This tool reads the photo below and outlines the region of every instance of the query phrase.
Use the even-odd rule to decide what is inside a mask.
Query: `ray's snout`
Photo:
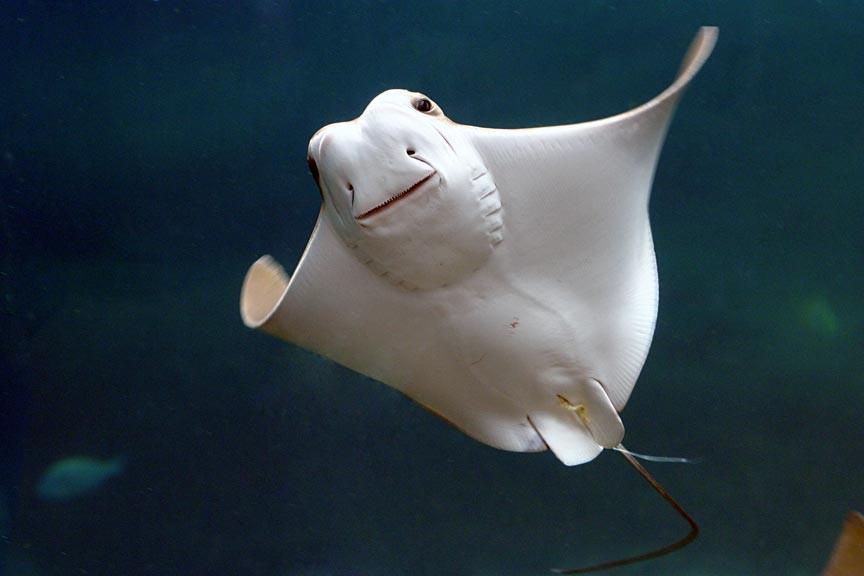
[[[311,155],[307,157],[307,163],[311,174],[319,191],[323,199],[323,191],[321,187],[319,170],[318,169],[317,163]]]
[[[327,127],[325,126],[317,131],[310,139],[307,150],[307,164],[310,172],[323,198],[323,187],[319,165],[321,160],[321,148]]]
[[[395,205],[397,200],[405,199],[429,180],[436,171],[426,157],[428,146],[412,132],[400,128],[401,115],[391,118],[379,113],[368,117],[327,125],[314,134],[308,145],[307,164],[324,200],[329,203],[344,216],[363,221]]]
[[[310,140],[307,152],[307,163],[310,172],[322,196],[340,202],[345,199],[353,203],[353,186],[351,182],[351,167],[355,152],[351,149],[357,146],[356,138],[352,138],[352,127],[350,122],[344,122],[328,125],[318,130]]]

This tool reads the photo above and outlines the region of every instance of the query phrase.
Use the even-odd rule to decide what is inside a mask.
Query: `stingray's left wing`
[[[507,268],[520,271],[521,278],[532,292],[554,304],[562,303],[562,315],[578,309],[579,313],[570,320],[584,327],[593,376],[602,383],[617,410],[621,410],[629,397],[645,359],[653,334],[657,309],[657,275],[647,207],[654,171],[670,119],[681,93],[712,52],[718,29],[706,27],[699,30],[673,83],[654,99],[628,112],[602,120],[563,126],[515,130],[469,128],[471,139],[499,188],[503,207],[505,238],[499,250],[514,261]]]
[[[244,281],[241,297],[241,313],[245,324],[317,353],[399,390],[475,439],[494,447],[516,451],[535,451],[546,448],[525,418],[522,408],[502,396],[478,389],[471,374],[462,363],[450,361],[460,356],[455,343],[443,336],[446,327],[432,295],[404,290],[381,278],[357,258],[336,234],[322,212],[299,264],[290,276],[269,256],[262,257],[251,266]],[[333,405],[339,407],[339,398],[333,398]]]

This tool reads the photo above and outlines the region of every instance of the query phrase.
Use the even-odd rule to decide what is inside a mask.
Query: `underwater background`
[[[701,523],[698,541],[672,556],[616,571],[623,575],[816,575],[825,564],[847,509],[864,509],[864,121],[864,3],[852,1],[429,1],[7,1],[0,3],[0,571],[9,575],[504,575],[545,574],[550,567],[583,565],[637,553],[682,536],[687,528],[614,451],[568,469],[552,455],[499,452],[468,438],[397,392],[302,350],[244,328],[237,308],[246,267],[266,252],[293,270],[311,231],[321,202],[305,160],[307,140],[321,125],[356,117],[374,95],[393,86],[425,91],[457,122],[494,127],[524,127],[590,120],[627,110],[666,88],[699,25],[720,26],[718,47],[681,102],[659,162],[650,208],[660,275],[660,312],[652,350],[623,417],[629,449],[698,458],[694,465],[647,464],[657,477]],[[50,465],[71,459],[93,482],[75,494],[48,498],[41,484]]]

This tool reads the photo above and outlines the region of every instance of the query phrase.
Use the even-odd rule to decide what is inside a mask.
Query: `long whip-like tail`
[[[568,569],[552,569],[552,572],[559,574],[582,574],[600,571],[630,565],[669,554],[686,546],[697,538],[700,529],[693,517],[684,509],[629,451],[618,450],[629,463],[674,510],[690,525],[690,531],[686,536],[666,546],[638,555],[621,559],[609,561],[585,567]]]

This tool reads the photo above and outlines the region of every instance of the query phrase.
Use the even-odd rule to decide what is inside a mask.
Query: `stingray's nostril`
[[[413,156],[415,154],[415,150],[412,148],[410,148],[406,151],[409,156]]]
[[[354,189],[353,185],[349,182],[347,185],[347,188],[350,193],[351,199],[351,205],[353,206],[355,198]]]

